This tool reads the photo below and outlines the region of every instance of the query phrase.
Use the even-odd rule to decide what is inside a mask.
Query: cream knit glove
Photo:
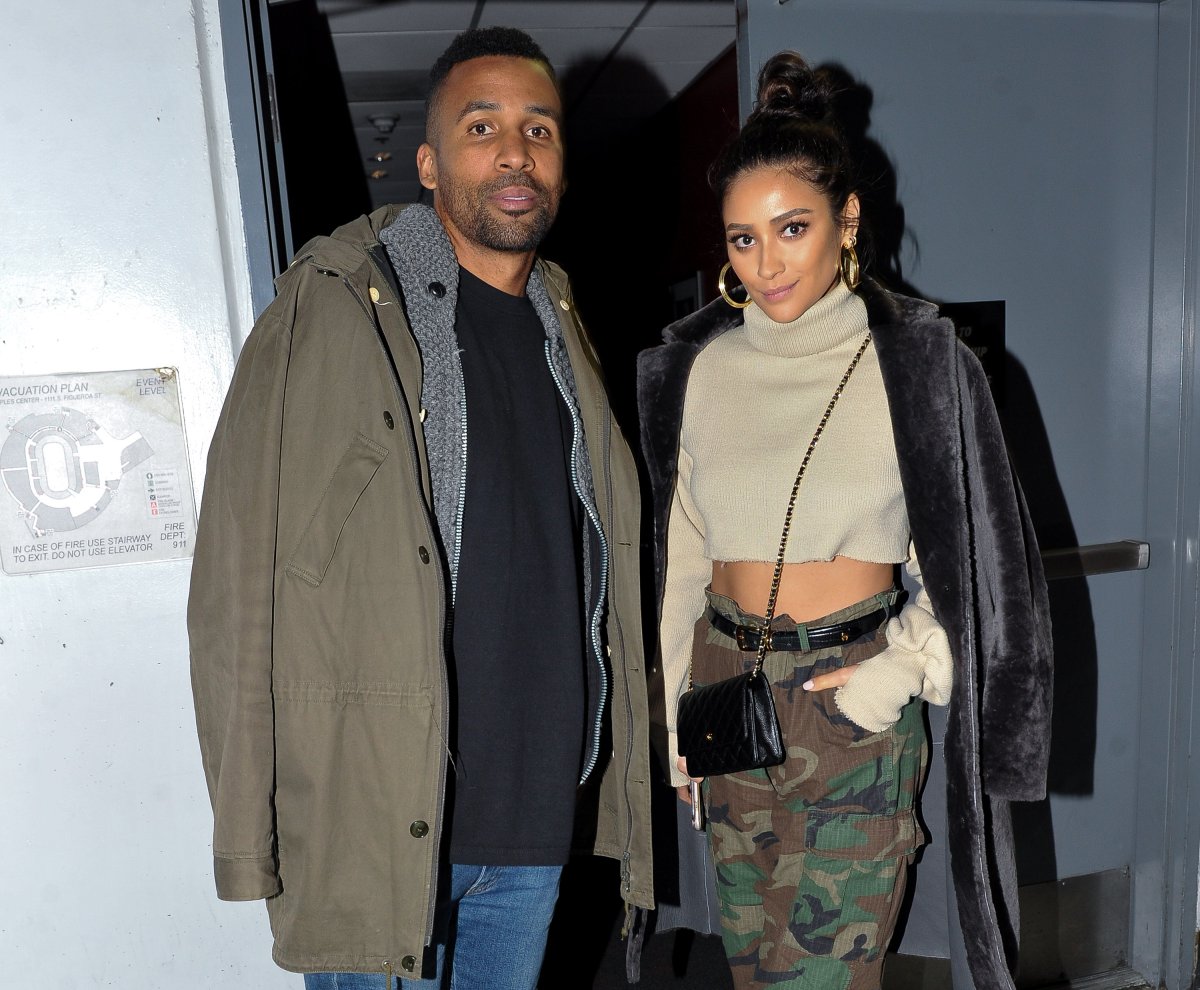
[[[910,543],[906,570],[918,585],[917,595],[886,626],[887,645],[882,652],[858,664],[850,681],[836,690],[835,701],[840,711],[853,722],[872,733],[882,731],[897,721],[904,706],[915,696],[934,704],[943,705],[948,703],[953,682],[953,661],[946,633],[933,614],[929,597],[925,590],[914,546]]]

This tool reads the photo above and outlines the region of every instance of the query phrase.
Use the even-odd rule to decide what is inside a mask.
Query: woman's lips
[[[778,301],[784,298],[790,293],[797,283],[793,282],[794,283],[771,290],[763,290],[762,293],[766,300],[772,302]]]

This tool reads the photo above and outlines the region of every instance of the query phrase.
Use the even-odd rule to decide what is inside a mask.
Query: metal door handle
[[[1041,555],[1046,579],[1051,580],[1144,569],[1148,567],[1150,550],[1148,542],[1133,540],[1123,540],[1114,542],[1042,551]]]

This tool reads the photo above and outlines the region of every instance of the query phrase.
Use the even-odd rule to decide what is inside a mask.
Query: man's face
[[[503,56],[486,56],[459,63],[447,75],[429,121],[429,142],[419,148],[417,160],[422,185],[435,191],[434,205],[456,247],[460,239],[490,251],[532,252],[547,233],[556,215],[563,188],[562,106],[556,87],[542,65],[532,60]]]

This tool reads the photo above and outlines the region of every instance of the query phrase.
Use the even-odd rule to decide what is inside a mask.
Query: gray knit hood
[[[432,208],[420,204],[407,207],[379,235],[401,286],[406,313],[423,361],[421,405],[425,411],[424,432],[438,533],[449,571],[452,588],[456,586],[462,497],[466,476],[467,440],[467,408],[459,345],[454,329],[458,290],[459,262],[440,219]],[[539,263],[533,266],[525,291],[545,329],[553,369],[564,384],[580,434],[576,439],[575,469],[581,497],[591,518],[597,519],[590,464],[583,441],[576,386],[560,324],[544,283]]]

